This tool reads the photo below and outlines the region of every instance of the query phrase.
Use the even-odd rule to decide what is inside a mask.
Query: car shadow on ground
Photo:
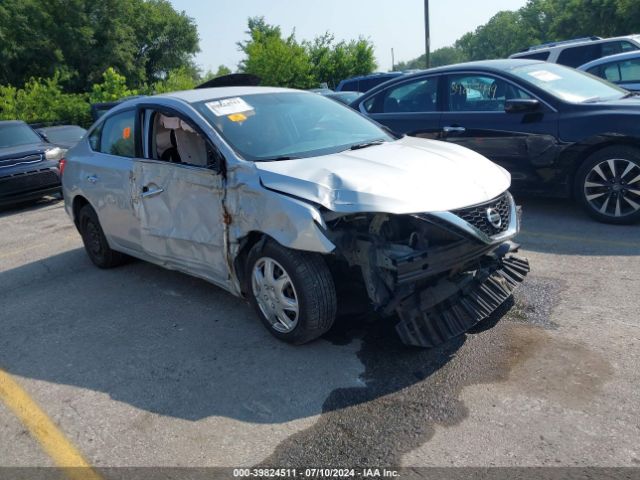
[[[0,366],[14,375],[103,392],[116,400],[153,413],[195,421],[210,416],[222,416],[253,423],[281,423],[355,405],[408,387],[425,379],[448,363],[465,341],[464,335],[437,349],[428,350],[405,347],[397,338],[390,322],[368,317],[345,319],[325,338],[304,346],[290,346],[271,337],[245,302],[203,281],[139,261],[111,270],[99,270],[91,265],[82,248],[70,251],[0,273],[0,304],[4,305],[0,319]]]
[[[61,198],[54,196],[47,196],[36,200],[25,201],[6,205],[0,205],[0,218],[6,217],[22,213],[47,207],[54,206],[60,202],[62,202]]]
[[[523,208],[521,232],[515,240],[526,250],[563,255],[611,256],[640,255],[640,224],[628,225],[614,225],[599,223],[585,214],[580,207],[570,200],[533,197],[515,194],[516,202]]]

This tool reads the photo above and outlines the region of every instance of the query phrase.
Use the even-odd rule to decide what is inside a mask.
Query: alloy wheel
[[[262,257],[255,263],[252,273],[252,292],[262,313],[269,322],[273,329],[281,333],[291,332],[297,326],[299,315],[299,307],[297,293],[289,275],[280,263],[269,257]]]
[[[584,195],[591,208],[604,215],[614,217],[622,217],[630,215],[640,210],[640,166],[632,161],[624,159],[608,159],[597,164],[590,170],[585,179],[584,186]]]

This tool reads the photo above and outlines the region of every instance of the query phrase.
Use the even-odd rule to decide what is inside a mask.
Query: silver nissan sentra
[[[361,309],[374,309],[396,323],[396,331],[406,344],[431,347],[463,333],[497,309],[529,272],[528,261],[513,255],[518,246],[510,241],[519,231],[519,212],[509,191],[510,174],[472,150],[442,142],[394,135],[350,108],[313,93],[278,88],[226,87],[172,93],[127,101],[107,112],[61,162],[65,208],[78,228],[91,261],[100,268],[116,267],[131,256],[200,277],[249,300],[270,333],[290,343],[305,343],[320,336],[331,327],[342,304],[349,298],[364,298]]]

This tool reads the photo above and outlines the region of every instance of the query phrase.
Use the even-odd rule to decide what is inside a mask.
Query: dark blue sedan
[[[640,220],[640,98],[614,85],[584,73],[561,65],[531,60],[493,60],[461,64],[427,70],[401,77],[374,88],[350,105],[397,133],[460,144],[478,152],[511,172],[513,189],[567,197],[572,196],[597,220],[610,223],[631,223]]]
[[[46,141],[24,122],[20,121],[0,121],[0,205],[15,203],[20,201],[37,199],[47,195],[61,193],[61,186],[58,163],[65,151],[63,148]]]

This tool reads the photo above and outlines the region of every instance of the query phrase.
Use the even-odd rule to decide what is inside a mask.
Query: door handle
[[[144,186],[142,189],[142,198],[147,198],[152,197],[161,193],[165,190],[161,187],[151,188],[151,190],[148,186]]]
[[[443,127],[443,132],[446,133],[463,133],[467,130],[466,129],[465,127],[457,126],[447,126]]]
[[[86,180],[91,183],[94,184],[97,182],[98,178],[96,175],[90,175],[86,177]]]

